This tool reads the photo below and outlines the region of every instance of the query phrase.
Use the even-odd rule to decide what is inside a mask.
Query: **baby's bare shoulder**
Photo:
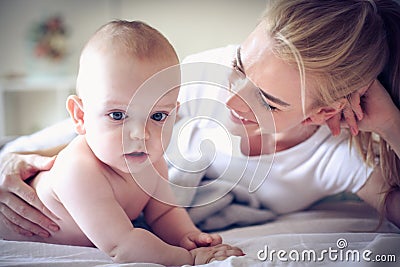
[[[96,177],[103,176],[107,176],[106,165],[96,158],[96,157],[82,138],[77,137],[64,149],[60,152],[56,159],[51,171],[60,179],[78,179],[82,181],[82,179],[90,179]]]

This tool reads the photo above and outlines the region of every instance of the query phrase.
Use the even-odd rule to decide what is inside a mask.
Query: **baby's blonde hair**
[[[298,66],[302,83],[303,109],[304,111],[305,81],[306,74],[310,74],[320,87],[312,94],[313,106],[329,105],[342,98],[349,97],[352,93],[369,84],[377,77],[389,93],[397,107],[400,108],[400,5],[392,0],[268,0],[263,20],[266,26],[266,30],[274,41],[274,53],[283,60]],[[393,189],[398,189],[400,185],[400,161],[384,140],[379,139],[380,149],[376,150],[370,133],[361,133],[353,139],[367,163],[373,164],[378,153],[381,168],[386,180]]]
[[[114,20],[100,27],[89,40],[84,49],[95,46],[99,48],[102,47],[111,47],[115,49],[124,49],[132,55],[140,59],[158,59],[162,60],[170,57],[178,58],[174,49],[167,39],[156,29],[141,21]]]
[[[135,59],[161,62],[164,61],[169,62],[174,61],[178,64],[179,60],[175,50],[166,37],[154,28],[143,22],[139,21],[114,20],[100,27],[89,40],[84,47],[81,54],[81,64],[85,54],[88,51],[94,50],[106,53],[111,53],[114,51],[122,51],[126,53],[127,57],[131,57]],[[78,73],[77,93],[79,94],[79,75]]]

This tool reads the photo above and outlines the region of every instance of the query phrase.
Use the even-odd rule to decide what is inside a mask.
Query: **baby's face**
[[[180,83],[179,66],[169,67],[179,63],[172,59],[167,62],[157,62],[157,60],[140,60],[127,55],[114,53],[101,56],[94,56],[87,65],[81,63],[80,75],[81,81],[80,93],[83,102],[84,116],[84,125],[88,144],[99,159],[110,166],[123,172],[139,172],[145,166],[160,159],[170,140],[176,115],[178,91],[177,87]]]

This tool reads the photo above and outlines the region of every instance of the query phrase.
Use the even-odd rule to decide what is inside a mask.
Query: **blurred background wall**
[[[73,90],[77,71],[79,54],[85,42],[97,28],[112,19],[142,20],[161,31],[175,47],[181,60],[187,55],[209,49],[242,42],[255,26],[265,6],[265,0],[100,0],[0,0],[0,132],[0,136],[27,134],[51,124],[67,116],[64,106],[65,97]],[[53,18],[61,20],[64,33],[61,38],[54,38],[53,42],[61,46],[64,53],[59,57],[41,52],[41,57],[37,46],[43,26]]]

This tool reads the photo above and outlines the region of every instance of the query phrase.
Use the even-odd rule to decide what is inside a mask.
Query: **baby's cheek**
[[[167,148],[167,144],[164,144],[159,138],[156,142],[152,142],[151,146],[151,150],[150,153],[155,161],[161,158],[165,152],[165,151]]]

